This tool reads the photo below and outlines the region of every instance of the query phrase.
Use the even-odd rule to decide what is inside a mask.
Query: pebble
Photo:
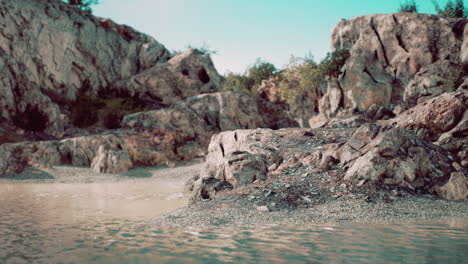
[[[268,207],[266,206],[257,206],[256,209],[257,211],[268,212],[270,211]]]

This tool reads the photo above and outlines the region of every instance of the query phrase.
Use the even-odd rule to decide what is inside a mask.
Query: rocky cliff
[[[409,13],[388,14],[364,16],[342,21],[332,30],[332,50],[344,49],[349,50],[351,54],[345,65],[339,81],[343,94],[343,106],[347,108],[356,108],[362,111],[367,109],[373,104],[378,104],[386,107],[404,104],[408,108],[430,97],[455,90],[461,84],[460,75],[463,70],[462,64],[468,62],[466,57],[468,38],[466,27],[468,19],[449,19],[434,15]]]
[[[212,92],[218,89],[220,78],[209,58],[193,51],[173,57],[166,48],[151,37],[124,25],[119,25],[108,19],[98,18],[58,0],[30,0],[20,1],[0,0],[0,69],[4,73],[0,85],[0,118],[5,122],[13,123],[14,119],[19,116],[23,119],[35,117],[21,114],[35,111],[46,118],[47,125],[44,130],[47,134],[60,137],[64,134],[65,127],[69,125],[69,105],[75,103],[80,92],[90,96],[101,94],[108,96],[135,95],[151,103],[167,105],[173,104],[178,100],[204,92]]]
[[[255,101],[247,96],[230,93],[218,93],[222,77],[217,72],[209,56],[194,48],[178,54],[170,54],[166,48],[151,37],[124,25],[120,25],[108,19],[97,18],[59,0],[32,0],[18,1],[0,0],[0,67],[4,73],[0,83],[0,175],[14,175],[30,164],[43,166],[69,164],[76,166],[91,166],[98,172],[124,172],[134,164],[147,166],[160,165],[174,161],[191,159],[202,156],[212,134],[228,129],[253,128],[265,125]],[[90,118],[108,112],[108,120],[114,128],[124,127],[120,130],[106,131],[105,122],[101,116]],[[148,111],[123,117],[113,111],[129,114],[121,110],[129,105],[133,109],[129,112]],[[15,144],[2,144],[6,142],[22,141],[26,138],[34,140]]]

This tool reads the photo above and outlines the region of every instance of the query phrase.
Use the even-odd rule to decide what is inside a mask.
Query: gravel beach
[[[468,218],[468,201],[448,201],[431,197],[427,195],[402,195],[391,201],[379,199],[370,200],[359,196],[353,198],[335,197],[326,193],[320,193],[320,202],[313,204],[306,208],[285,208],[279,205],[276,208],[270,204],[265,204],[267,200],[260,201],[251,198],[259,194],[267,182],[224,193],[214,199],[177,209],[152,220],[152,224],[159,226],[200,228],[201,227],[228,226],[287,225],[301,225],[327,223],[384,223],[431,220],[447,218]],[[0,184],[47,183],[113,183],[126,182],[151,183],[163,180],[176,181],[180,184],[184,184],[186,180],[199,172],[204,164],[198,163],[179,164],[176,168],[163,167],[151,168],[135,168],[124,174],[98,174],[87,168],[57,166],[46,168],[38,168],[30,167],[14,179],[0,179]],[[184,193],[187,203],[190,193]],[[252,192],[248,196],[246,192]]]

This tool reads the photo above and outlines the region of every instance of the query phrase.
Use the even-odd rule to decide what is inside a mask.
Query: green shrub
[[[97,4],[100,2],[97,0],[65,0],[65,2],[73,6],[75,6],[81,9],[86,11],[90,11],[91,10],[90,6],[93,5]]]
[[[13,121],[16,126],[29,131],[39,132],[43,132],[47,127],[49,121],[47,115],[35,106],[28,105],[24,112],[19,112],[13,117]]]
[[[276,67],[272,64],[268,62],[262,61],[261,59],[257,59],[255,63],[246,70],[245,74],[228,73],[225,77],[223,84],[223,89],[226,90],[240,92],[252,95],[256,95],[258,88],[261,84],[263,80],[268,80],[273,77],[277,75],[277,71]]]
[[[228,73],[225,77],[223,83],[223,89],[229,91],[233,91],[247,94],[251,94],[250,85],[251,81],[250,80],[247,76],[240,74],[232,73]]]
[[[310,90],[314,89],[317,91],[320,84],[326,80],[327,76],[332,77],[337,77],[341,73],[341,69],[350,55],[349,50],[337,50],[332,53],[328,53],[326,57],[319,63],[316,63],[311,56],[304,58],[300,58],[292,57],[290,65],[281,74],[281,80],[278,86],[281,99],[291,103],[295,97],[301,94],[306,90]]]
[[[451,1],[453,0],[448,0],[448,1],[443,9],[440,7],[436,0],[432,0],[433,3],[437,13],[442,16],[452,18],[467,18],[468,16],[468,12],[465,8],[464,5],[463,0],[455,0],[455,2]]]
[[[277,70],[275,66],[268,62],[260,60],[262,59],[257,59],[256,63],[250,67],[247,71],[247,75],[248,77],[251,81],[251,88],[258,88],[263,80],[267,80],[273,77],[275,74]]]
[[[398,10],[398,12],[415,13],[419,12],[418,11],[417,6],[414,0],[406,0],[405,2],[400,4],[400,6]]]

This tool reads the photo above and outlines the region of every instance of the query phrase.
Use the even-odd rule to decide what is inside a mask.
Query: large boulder
[[[155,66],[129,78],[117,82],[111,87],[111,91],[124,94],[128,94],[131,96],[137,95],[140,99],[158,104],[161,107],[173,105],[177,102],[186,98],[200,94],[218,92],[220,85],[221,77],[216,70],[210,56],[195,49],[191,49],[183,53],[174,56],[166,63]]]
[[[468,180],[465,174],[461,172],[453,172],[448,182],[441,186],[435,186],[431,191],[435,193],[437,196],[447,200],[463,200],[468,198]]]
[[[346,169],[344,180],[354,182],[366,181],[377,182],[386,185],[395,186],[412,190],[430,191],[437,194],[442,193],[434,191],[439,187],[446,185],[455,169],[452,165],[449,155],[444,149],[431,143],[420,139],[413,132],[398,128],[381,127],[374,124],[365,124],[356,131],[348,142],[339,149],[336,156],[341,162],[342,167]],[[447,192],[451,190],[455,190],[459,192],[457,188],[445,188],[446,191],[439,197],[444,198],[450,196]],[[466,188],[464,185],[459,188]]]
[[[45,131],[49,134],[60,137],[63,133],[63,121],[61,117],[59,104],[76,100],[77,91],[86,86],[90,93],[97,94],[101,88],[107,87],[116,80],[127,78],[168,60],[171,55],[166,48],[151,37],[124,26],[119,25],[109,20],[100,19],[58,0],[26,0],[20,1],[0,0],[0,69],[3,75],[0,85],[0,116],[11,122],[18,113],[23,113],[30,107],[36,108],[47,117]]]
[[[446,93],[426,101],[402,113],[391,121],[398,127],[413,130],[424,139],[435,141],[443,134],[451,130],[461,122],[464,114],[468,107],[468,92],[464,91],[458,91],[450,93]]]
[[[347,20],[343,19],[333,30],[332,37],[332,50],[346,49],[350,51],[351,56],[346,62],[343,74],[339,77],[344,96],[344,108],[356,108],[362,111],[375,104],[387,107],[393,104],[401,104],[405,92],[405,88],[417,73],[421,71],[430,71],[426,67],[441,60],[454,65],[460,64],[464,58],[465,48],[462,44],[466,39],[465,29],[468,19],[450,19],[434,15],[407,13],[394,13],[363,16]],[[412,102],[418,101],[417,95],[425,96],[417,86],[426,85],[414,83],[408,87],[407,97]],[[432,87],[432,82],[438,78],[425,75],[421,73],[420,79],[425,79],[424,83]],[[440,91],[428,91],[432,94]]]

